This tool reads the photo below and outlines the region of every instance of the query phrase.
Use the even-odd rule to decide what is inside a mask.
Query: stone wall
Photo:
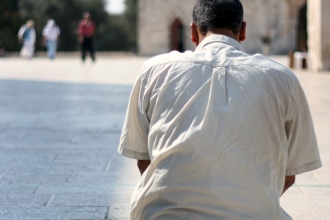
[[[170,48],[170,31],[172,23],[176,18],[180,19],[184,26],[184,30],[185,40],[184,44],[186,50],[194,50],[194,45],[190,41],[190,26],[192,10],[196,0],[187,0],[183,1],[173,0],[139,0],[139,12],[138,33],[138,37],[139,53],[142,55],[154,55],[169,52]]]
[[[308,6],[308,18],[309,22],[308,26],[309,38],[308,42],[309,46],[310,63],[310,68],[315,71],[319,71],[330,70],[330,12],[329,14],[330,8],[330,0],[310,0]]]
[[[185,40],[185,49],[190,50],[194,50],[194,46],[190,40],[190,24],[192,20],[192,10],[196,0],[139,0],[139,20],[138,37],[139,53],[142,55],[154,55],[169,52],[170,48],[170,28],[172,23],[176,18],[180,19],[184,26]],[[288,13],[288,5],[286,0],[242,0],[245,12],[245,21],[247,21],[247,40],[242,44],[247,53],[260,53],[262,50],[261,36],[265,34],[267,30],[270,30],[272,39],[271,54],[283,54],[287,52],[290,41],[290,25]]]

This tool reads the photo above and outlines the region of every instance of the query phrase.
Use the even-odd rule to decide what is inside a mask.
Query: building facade
[[[291,51],[308,51],[310,56],[310,65],[313,70],[330,70],[330,28],[328,22],[330,19],[330,0],[241,0],[245,12],[244,19],[247,23],[247,39],[243,42],[243,46],[246,52],[251,54],[256,53],[261,53],[263,44],[262,41],[263,36],[269,35],[271,40],[270,54],[285,54]],[[168,52],[172,50],[184,51],[187,50],[194,50],[194,46],[190,40],[190,24],[192,21],[192,11],[196,0],[139,0],[138,11],[139,22],[138,25],[138,39],[139,53],[142,55],[155,55]],[[307,1],[312,2],[307,5]]]

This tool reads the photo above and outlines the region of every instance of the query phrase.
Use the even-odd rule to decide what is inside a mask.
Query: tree
[[[138,18],[137,16],[138,4],[138,0],[125,0],[126,10],[125,8],[124,16],[126,23],[125,27],[126,27],[129,34],[128,45],[129,43],[130,48],[134,50],[135,52],[137,49],[137,22]]]
[[[3,41],[7,51],[19,50],[17,38],[17,33],[21,25],[25,23],[29,18],[35,20],[35,28],[37,36],[36,47],[37,50],[44,50],[41,45],[42,31],[48,19],[54,19],[61,31],[61,41],[59,46],[59,50],[66,51],[71,51],[79,49],[79,45],[77,41],[77,34],[76,32],[78,23],[82,18],[83,13],[86,11],[90,12],[96,25],[95,41],[95,50],[135,50],[136,46],[136,10],[137,0],[126,0],[127,9],[123,15],[109,15],[105,10],[105,0],[1,0],[0,9],[0,41]]]
[[[89,11],[96,25],[95,41],[94,42],[96,50],[129,50],[131,43],[131,37],[129,33],[126,21],[123,17],[124,16],[110,15],[105,11],[105,0],[24,0],[20,0],[20,14],[25,20],[30,19],[34,19],[36,24],[35,27],[39,41],[37,43],[37,49],[41,49],[40,41],[43,28],[49,18],[54,19],[61,30],[61,42],[59,50],[70,51],[78,49],[79,45],[77,41],[77,35],[76,33],[78,21],[82,19],[83,12]]]
[[[0,41],[1,41],[4,48],[9,51],[17,51],[19,48],[17,37],[17,34],[21,24],[21,20],[19,15],[18,6],[18,1],[20,0],[1,0],[0,9]]]

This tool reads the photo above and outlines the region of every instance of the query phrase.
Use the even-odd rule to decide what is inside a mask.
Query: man
[[[191,26],[191,41],[197,45],[196,51],[182,53],[174,52],[153,58],[145,63],[132,92],[118,152],[125,156],[136,159],[142,176],[133,194],[131,206],[131,219],[291,219],[289,215],[280,207],[279,197],[295,182],[295,175],[322,167],[311,117],[304,93],[295,75],[288,69],[261,55],[249,55],[244,53],[240,43],[246,39],[246,24],[243,20],[243,8],[239,0],[198,0],[193,11],[193,22]]]
[[[18,38],[20,43],[22,43],[21,55],[22,57],[32,59],[32,58],[34,54],[35,46],[34,48],[36,37],[36,35],[34,27],[34,21],[32,20],[28,20],[25,25],[24,25],[19,29]]]
[[[44,27],[43,31],[42,35],[43,33],[42,45],[46,45],[47,49],[47,53],[49,58],[52,59],[54,59],[56,54],[57,46],[60,40],[60,30],[58,26],[56,25],[54,20],[53,19],[49,19],[46,26]]]
[[[83,15],[83,20],[80,21],[78,25],[78,29],[77,32],[78,36],[78,40],[81,45],[82,55],[82,60],[84,63],[86,55],[86,51],[89,51],[91,57],[94,63],[95,59],[95,57],[93,43],[93,38],[95,30],[95,25],[91,18],[91,16],[89,12],[85,12]]]

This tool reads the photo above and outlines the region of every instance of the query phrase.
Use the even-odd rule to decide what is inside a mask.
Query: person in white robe
[[[34,54],[35,47],[36,35],[34,27],[34,21],[32,20],[28,20],[25,25],[22,26],[19,31],[18,36],[19,41],[22,43],[21,56],[27,58],[32,58]]]

